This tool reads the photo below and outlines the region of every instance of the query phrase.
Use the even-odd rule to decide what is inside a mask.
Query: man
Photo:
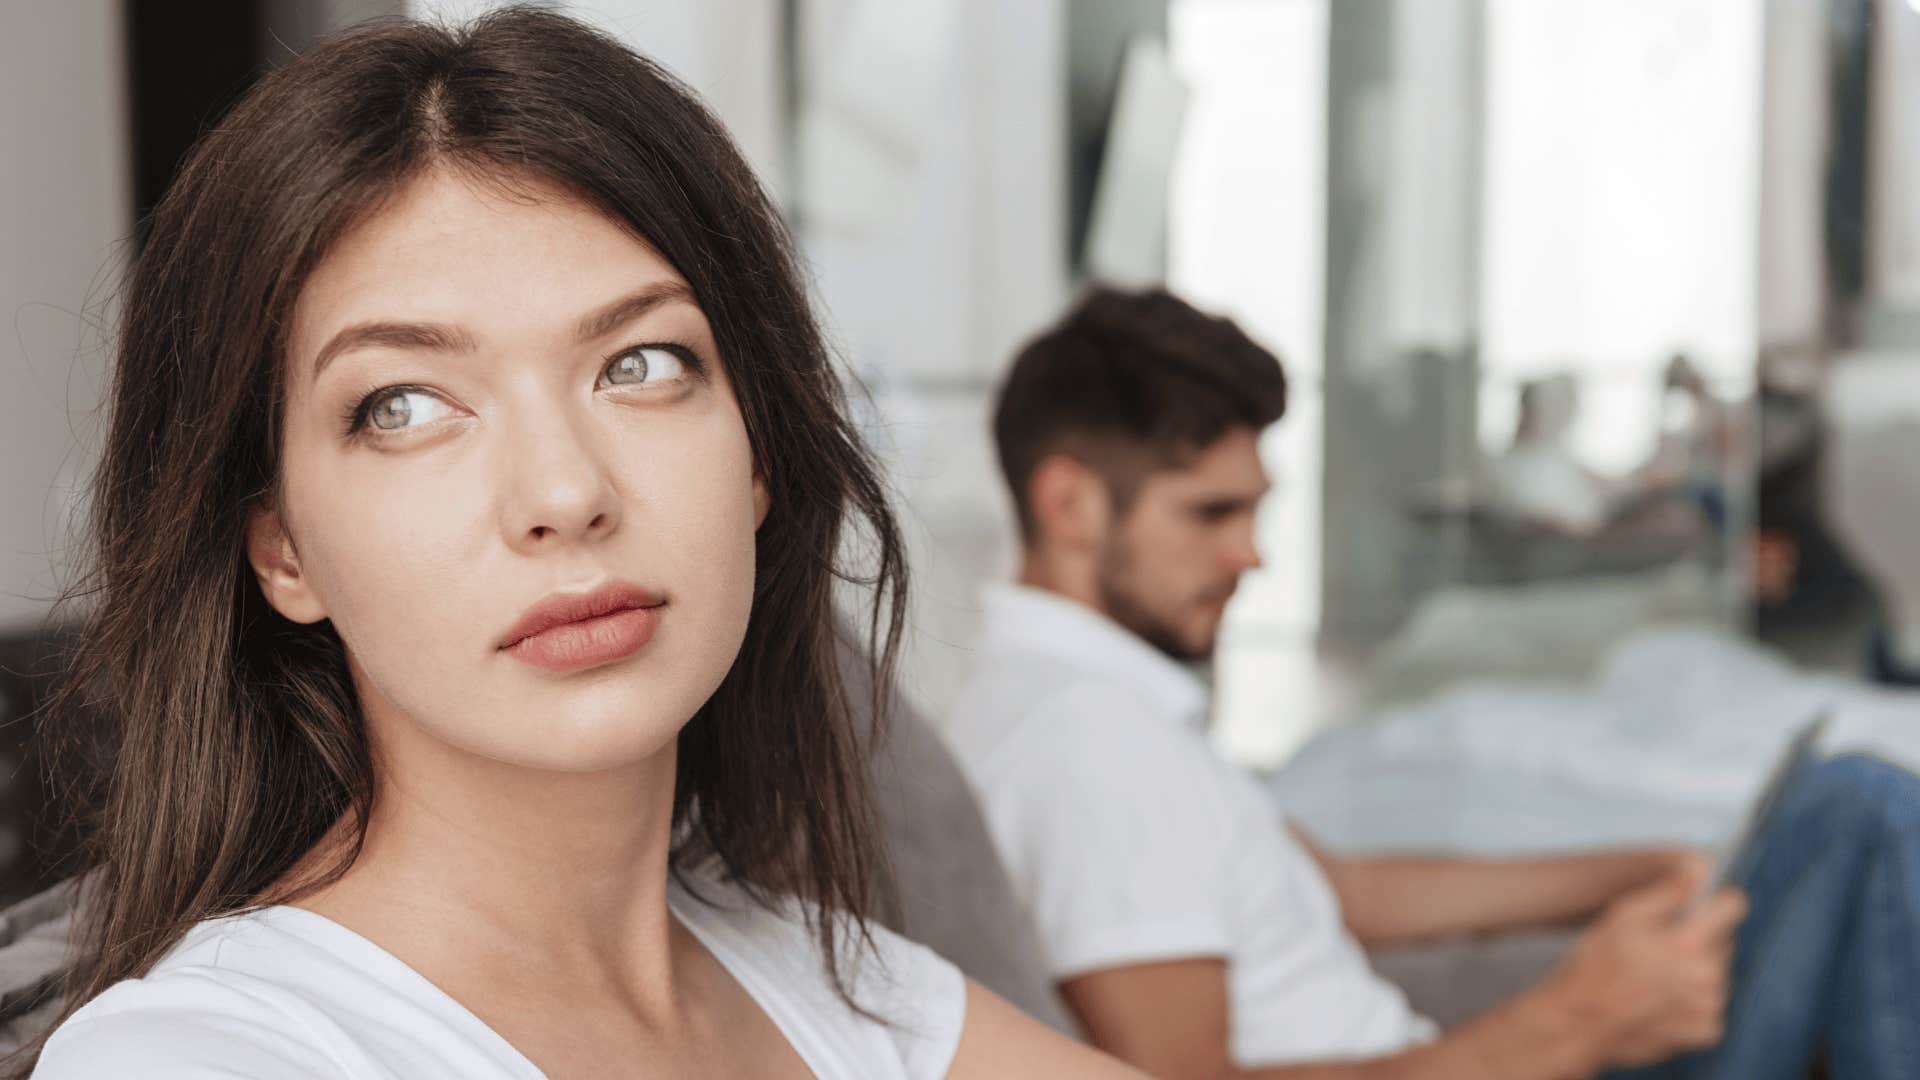
[[[1516,862],[1337,858],[1288,828],[1254,782],[1211,755],[1201,730],[1208,698],[1181,662],[1207,658],[1239,576],[1260,564],[1253,537],[1254,511],[1269,486],[1257,453],[1258,434],[1285,411],[1285,382],[1277,360],[1227,321],[1206,317],[1167,293],[1098,290],[1020,353],[1001,392],[993,427],[1024,540],[1019,584],[991,591],[975,671],[958,697],[950,733],[981,798],[998,848],[1038,923],[1054,978],[1091,1041],[1159,1077],[1559,1079],[1682,1059],[1672,1076],[1797,1077],[1823,1047],[1841,1076],[1920,1075],[1920,934],[1920,848],[1897,825],[1920,833],[1920,802],[1912,776],[1862,758],[1823,764],[1798,791],[1750,886],[1761,902],[1734,944],[1747,902],[1735,889],[1707,895],[1705,860],[1684,851],[1642,851]],[[1364,947],[1593,919],[1567,961],[1540,985],[1460,1028],[1441,1034],[1369,967]],[[1813,999],[1819,986],[1848,999],[1844,1009]]]

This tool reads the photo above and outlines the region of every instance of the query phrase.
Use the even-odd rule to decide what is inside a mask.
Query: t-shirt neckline
[[[529,1059],[518,1048],[448,992],[391,951],[340,922],[312,910],[282,903],[257,910],[271,921],[302,923],[305,936],[324,938],[323,945],[336,956],[347,955],[356,966],[371,968],[382,981],[398,981],[413,987],[416,999],[431,1003],[434,1012],[482,1044],[513,1071],[546,1080],[547,1074]]]
[[[357,965],[374,968],[383,979],[401,981],[415,988],[417,997],[432,1003],[434,1010],[487,1048],[513,1070],[543,1080],[548,1075],[494,1028],[436,983],[380,944],[328,916],[295,905],[279,904],[256,909],[256,914],[281,923],[289,919],[304,924],[308,936],[329,939],[322,943],[337,955],[343,950],[352,954]],[[669,915],[693,935],[778,1030],[811,1073],[821,1075],[808,1040],[796,1036],[786,1003],[773,1001],[776,988],[735,949],[715,935],[699,918],[690,917],[677,887],[668,888]]]

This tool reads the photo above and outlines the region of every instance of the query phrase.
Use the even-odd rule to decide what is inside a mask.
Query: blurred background
[[[1263,444],[1277,486],[1261,517],[1265,568],[1244,581],[1212,671],[1220,751],[1266,773],[1288,809],[1336,844],[1494,850],[1648,838],[1711,842],[1725,830],[1787,731],[1820,703],[1846,705],[1835,737],[1920,760],[1920,708],[1869,681],[1875,647],[1919,630],[1920,529],[1909,528],[1906,469],[1920,451],[1920,0],[605,0],[548,4],[598,24],[666,64],[708,98],[753,160],[801,239],[826,327],[865,390],[860,409],[909,517],[917,576],[905,690],[928,716],[942,716],[969,656],[981,583],[1012,572],[1014,531],[987,437],[988,400],[1010,353],[1092,280],[1166,284],[1200,306],[1231,315],[1285,360],[1293,407]],[[328,31],[384,14],[468,17],[487,3],[266,0],[28,2],[0,12],[0,594],[0,713],[30,710],[66,549],[92,459],[117,274],[185,147],[254,79]],[[28,724],[0,728],[0,823],[32,820],[40,788],[19,762]],[[3,827],[0,852],[24,891],[37,869],[22,827]]]

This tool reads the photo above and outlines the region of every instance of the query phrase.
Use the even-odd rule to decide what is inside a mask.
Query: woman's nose
[[[620,504],[611,472],[591,436],[576,419],[566,418],[560,421],[521,428],[500,451],[508,487],[503,513],[503,525],[509,545],[528,552],[567,542],[590,540],[614,531],[620,522]]]

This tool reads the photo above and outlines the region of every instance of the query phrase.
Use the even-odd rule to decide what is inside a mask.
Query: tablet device
[[[1760,856],[1760,840],[1785,801],[1785,796],[1809,767],[1819,759],[1817,744],[1831,721],[1831,709],[1823,708],[1816,716],[1796,733],[1782,753],[1754,803],[1730,851],[1715,877],[1711,891],[1742,882],[1750,875]]]

